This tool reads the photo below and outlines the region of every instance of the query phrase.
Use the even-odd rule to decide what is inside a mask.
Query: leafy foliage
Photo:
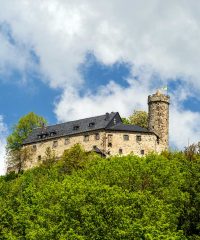
[[[148,128],[148,116],[147,112],[143,111],[137,111],[135,110],[133,114],[127,118],[122,118],[124,124],[130,124],[139,126],[144,128]]]
[[[12,150],[17,150],[21,148],[22,142],[26,139],[28,135],[32,132],[33,128],[40,127],[47,122],[46,121],[43,117],[42,117],[32,112],[31,112],[26,115],[20,118],[17,124],[15,125],[14,125],[12,133],[8,136],[7,141],[7,149]]]
[[[16,150],[12,150],[7,153],[7,169],[9,172],[13,171],[17,171],[18,173],[22,171],[25,167],[27,162],[33,161],[32,160],[32,151],[30,147],[25,147],[27,148],[23,148]]]
[[[46,150],[46,161],[51,160],[49,164],[43,164],[39,167],[26,171],[22,174],[10,174],[0,178],[0,239],[26,239],[35,240],[58,239],[62,240],[69,239],[102,239],[110,240],[145,239],[173,239],[182,240],[187,239],[198,240],[200,233],[199,215],[200,203],[200,157],[197,153],[192,162],[185,153],[177,152],[164,152],[160,155],[152,154],[142,158],[136,156],[114,157],[103,159],[94,154],[85,152],[77,145],[65,152],[61,159],[55,162],[53,151]]]
[[[25,165],[27,161],[30,161],[31,157],[31,152],[29,148],[25,149],[22,149],[22,144],[23,142],[28,136],[32,131],[33,129],[37,127],[41,127],[43,124],[47,123],[45,119],[42,117],[32,112],[31,112],[19,119],[18,124],[14,125],[12,133],[8,136],[7,141],[6,150],[7,148],[7,169],[16,169],[14,170],[20,172]]]

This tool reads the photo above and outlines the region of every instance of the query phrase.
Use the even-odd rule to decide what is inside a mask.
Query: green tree
[[[31,161],[32,160],[32,156],[33,152],[32,153],[31,147],[27,147],[25,148],[21,148],[17,150],[12,150],[7,152],[7,172],[11,172],[14,171],[18,173],[20,172],[26,167],[26,163]]]
[[[7,141],[6,150],[7,148],[7,169],[14,170],[20,172],[23,168],[24,167],[26,162],[31,159],[31,153],[30,149],[22,149],[22,144],[23,142],[28,136],[32,131],[33,129],[37,127],[41,127],[42,125],[47,123],[47,121],[42,117],[32,112],[31,112],[26,115],[20,118],[17,124],[15,125],[14,125],[12,133],[8,136]]]
[[[127,118],[122,118],[123,123],[126,124],[130,124],[135,125],[145,128],[149,127],[148,126],[148,113],[144,111],[141,111],[135,110],[132,115]]]
[[[45,155],[42,162],[45,167],[50,168],[54,163],[55,165],[56,159],[55,151],[53,150],[49,147],[47,147],[45,151]]]
[[[41,127],[42,125],[47,123],[47,122],[43,117],[38,115],[33,112],[31,112],[26,115],[20,118],[18,122],[13,128],[12,133],[8,136],[7,141],[7,149],[10,150],[19,150],[21,147],[23,142],[28,136],[32,131],[33,129],[37,127]]]

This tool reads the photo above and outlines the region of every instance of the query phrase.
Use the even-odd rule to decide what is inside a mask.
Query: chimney
[[[107,111],[105,119],[106,121],[109,120],[109,116],[110,117],[108,112]]]

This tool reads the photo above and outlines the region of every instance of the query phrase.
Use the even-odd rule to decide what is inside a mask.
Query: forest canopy
[[[196,240],[200,239],[200,224],[199,220],[200,212],[200,157],[198,153],[189,158],[187,154],[178,152],[172,153],[165,152],[159,155],[153,153],[142,158],[134,155],[112,157],[103,159],[93,153],[86,153],[78,144],[71,149],[66,151],[60,161],[55,161],[53,154],[48,152],[44,162],[41,166],[18,174],[12,173],[0,178],[0,239],[16,240],[21,239],[41,240],[92,239],[121,240],[136,239],[192,239]]]

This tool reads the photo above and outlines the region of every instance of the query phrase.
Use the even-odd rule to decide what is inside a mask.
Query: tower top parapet
[[[168,104],[170,104],[170,96],[168,95],[163,94],[158,90],[156,93],[148,96],[148,104],[150,104],[152,102],[164,102]]]

